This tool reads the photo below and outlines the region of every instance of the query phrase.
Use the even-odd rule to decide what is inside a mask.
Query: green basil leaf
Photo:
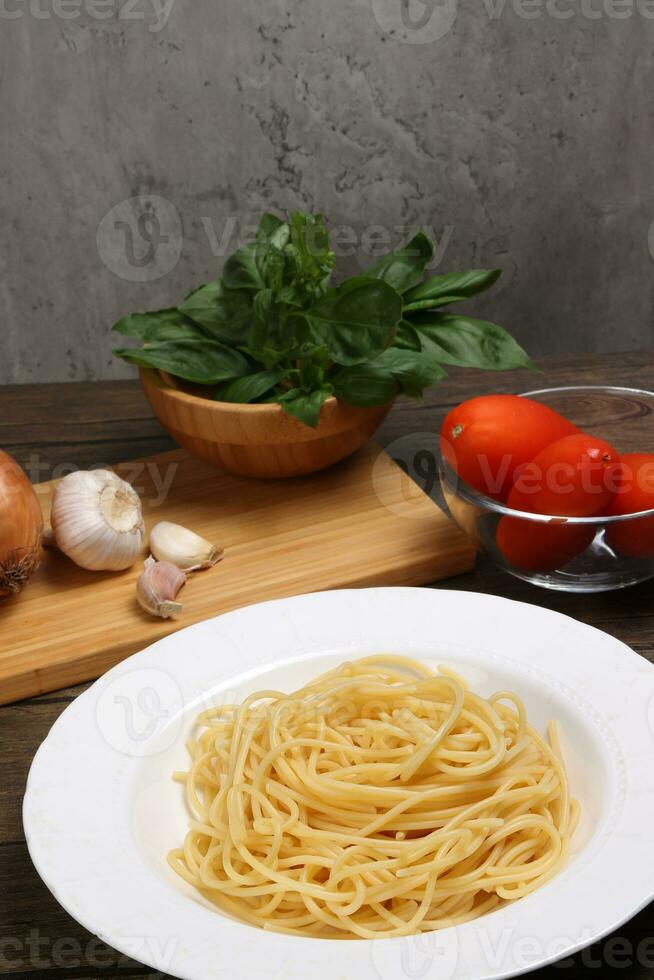
[[[446,373],[433,354],[426,351],[415,351],[391,347],[386,350],[373,361],[372,365],[387,370],[391,376],[395,379],[403,393],[415,398],[421,397],[424,389],[442,380]]]
[[[250,289],[259,290],[267,287],[265,276],[265,259],[269,246],[259,241],[255,241],[242,247],[226,260],[223,272],[223,285],[229,289]]]
[[[247,337],[246,352],[268,369],[275,367],[279,362],[292,359],[300,348],[292,324],[293,318],[281,320],[274,301],[274,294],[272,290],[261,290],[255,297],[255,314]],[[305,334],[309,332],[307,324],[302,319],[301,326]]]
[[[420,336],[423,350],[433,355],[440,363],[491,370],[505,370],[519,368],[534,368],[533,363],[520,345],[501,327],[489,321],[443,313],[417,314],[410,321]]]
[[[335,255],[330,246],[329,234],[321,214],[314,215],[296,211],[291,214],[291,235],[288,253],[293,259],[295,276],[305,281],[305,286],[311,283],[318,284],[324,282],[330,275],[335,263]]]
[[[369,277],[382,279],[393,287],[400,293],[404,293],[419,282],[433,256],[434,250],[433,243],[423,232],[419,232],[399,250],[381,258],[377,261],[362,274]]]
[[[327,346],[321,347],[306,347],[302,349],[300,354],[299,379],[299,386],[306,390],[310,390],[323,387],[325,376],[325,370],[329,357],[329,352]]]
[[[333,393],[331,386],[307,393],[299,389],[293,389],[278,397],[277,400],[286,413],[297,418],[305,424],[313,428],[317,427],[322,406],[327,398]]]
[[[350,365],[364,362],[375,356],[389,345],[402,312],[402,299],[395,289],[382,280],[363,277],[355,277],[336,287],[330,289],[308,310],[302,314],[309,325],[313,341],[318,345],[328,347],[332,360],[339,364]]]
[[[251,293],[247,291],[226,289],[220,278],[197,288],[189,294],[179,308],[180,312],[202,326],[206,333],[215,339],[229,344],[233,344],[244,341],[252,313],[252,302]]]
[[[432,306],[442,305],[471,297],[491,287],[497,280],[501,274],[501,268],[491,270],[471,270],[446,274],[431,277],[413,288],[405,295],[405,304],[409,305],[426,300],[433,300]]]
[[[285,268],[285,258],[283,253],[273,245],[270,245],[265,253],[262,263],[263,276],[269,288],[275,291],[283,288]]]
[[[268,370],[273,370],[283,362],[288,361],[287,352],[279,350],[273,346],[269,345],[264,345],[256,349],[252,349],[247,347],[242,350],[255,361],[264,366]]]
[[[182,379],[195,383],[209,385],[239,377],[250,373],[251,369],[250,363],[242,353],[208,338],[201,341],[183,339],[176,341],[168,341],[151,347],[115,350],[114,354],[132,363],[162,370]]]
[[[290,229],[288,224],[276,216],[270,213],[264,213],[261,219],[257,233],[257,242],[264,244],[271,244],[279,249],[283,249],[289,240],[290,236]]]
[[[419,335],[413,325],[408,320],[403,319],[398,326],[394,339],[393,346],[398,348],[416,351],[420,351],[422,349]]]
[[[253,303],[254,316],[261,321],[266,321],[270,313],[274,297],[273,289],[265,288],[256,293]]]
[[[113,326],[113,330],[124,335],[141,340],[145,343],[154,343],[171,340],[184,339],[202,339],[205,335],[199,326],[177,309],[171,308],[162,310],[131,314],[121,319]]]
[[[281,369],[257,372],[230,382],[216,391],[215,400],[234,403],[250,403],[268,393],[283,377],[285,372]]]
[[[337,398],[347,404],[359,407],[370,407],[383,405],[389,402],[398,394],[399,385],[388,369],[372,362],[339,368],[329,376]]]
[[[445,372],[434,356],[423,351],[409,350],[393,346],[388,348],[367,364],[356,365],[337,369],[331,377],[337,397],[350,404],[361,406],[381,405],[387,403],[399,392],[414,397],[420,397],[425,389],[445,377]]]
[[[292,284],[287,284],[276,291],[275,297],[276,303],[285,304],[294,307],[300,307],[304,304],[302,298],[299,294],[296,285]]]
[[[439,299],[428,299],[406,303],[405,301],[404,310],[405,314],[418,311],[438,308],[447,304],[463,301],[469,297],[461,295],[452,295],[437,298]]]
[[[265,397],[261,397],[257,402],[259,404],[278,404],[280,396],[284,394],[286,391],[279,386],[277,386],[269,392]]]

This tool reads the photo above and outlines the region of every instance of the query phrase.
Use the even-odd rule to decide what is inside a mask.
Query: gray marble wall
[[[3,216],[0,250],[0,383],[126,377],[132,369],[112,358],[110,326],[125,311],[171,305],[194,284],[213,276],[262,209],[321,208],[336,231],[342,268],[353,271],[373,253],[421,224],[438,240],[438,269],[502,265],[502,284],[473,308],[511,329],[532,354],[652,347],[654,319],[654,0],[272,0],[0,0],[2,151],[0,155],[0,206]]]

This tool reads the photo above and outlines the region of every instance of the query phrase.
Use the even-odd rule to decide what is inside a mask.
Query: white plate
[[[179,631],[109,671],[64,712],[37,753],[30,772],[24,804],[24,823],[31,856],[43,880],[72,917],[112,946],[149,965],[187,980],[415,980],[423,977],[468,980],[514,976],[567,955],[610,932],[654,898],[654,668],[614,638],[551,611],[486,595],[414,589],[372,589],[320,593],[248,607]],[[582,801],[583,816],[570,863],[558,877],[530,896],[471,923],[410,939],[328,941],[271,934],[230,919],[207,905],[166,866],[165,853],[183,839],[187,818],[181,787],[170,780],[172,770],[186,767],[185,738],[200,707],[267,687],[290,689],[344,659],[390,651],[453,666],[482,694],[509,687],[524,697],[531,721],[542,730],[551,717],[560,720],[573,793]]]

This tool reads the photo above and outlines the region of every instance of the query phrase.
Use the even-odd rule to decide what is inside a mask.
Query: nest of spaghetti
[[[551,724],[547,741],[528,725],[524,704],[515,694],[503,690],[486,699],[474,693],[457,674],[441,666],[436,673],[413,659],[379,655],[343,664],[290,694],[262,690],[237,705],[222,705],[203,712],[197,719],[197,737],[190,743],[191,769],[174,777],[183,781],[192,818],[183,847],[168,854],[171,866],[224,913],[267,930],[320,938],[371,939],[408,935],[463,923],[530,894],[557,873],[565,863],[580,807],[571,798],[555,725]]]

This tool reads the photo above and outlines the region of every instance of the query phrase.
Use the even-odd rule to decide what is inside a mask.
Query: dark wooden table
[[[2,777],[0,781],[0,974],[37,979],[163,977],[109,948],[78,925],[59,906],[34,871],[28,855],[21,822],[21,802],[30,762],[37,748],[60,713],[85,687],[79,686],[0,708],[0,745],[2,753]],[[136,382],[119,382],[0,387],[0,445],[22,463],[36,482],[66,473],[66,464],[81,467],[112,463],[169,449],[173,443],[155,420]],[[432,391],[424,403],[402,402],[395,407],[379,436],[384,446],[409,433],[436,431],[446,410],[467,397],[487,391],[520,391],[553,385],[606,383],[654,390],[654,353],[572,357],[542,361],[542,377],[523,372],[496,375],[461,370]],[[654,607],[651,582],[619,592],[588,597],[546,592],[505,575],[481,561],[474,572],[443,583],[448,587],[502,595],[558,610],[620,638],[647,659],[654,661]],[[608,972],[635,980],[654,976],[654,908],[652,904],[609,938],[573,957],[533,975],[542,978],[604,977]]]

